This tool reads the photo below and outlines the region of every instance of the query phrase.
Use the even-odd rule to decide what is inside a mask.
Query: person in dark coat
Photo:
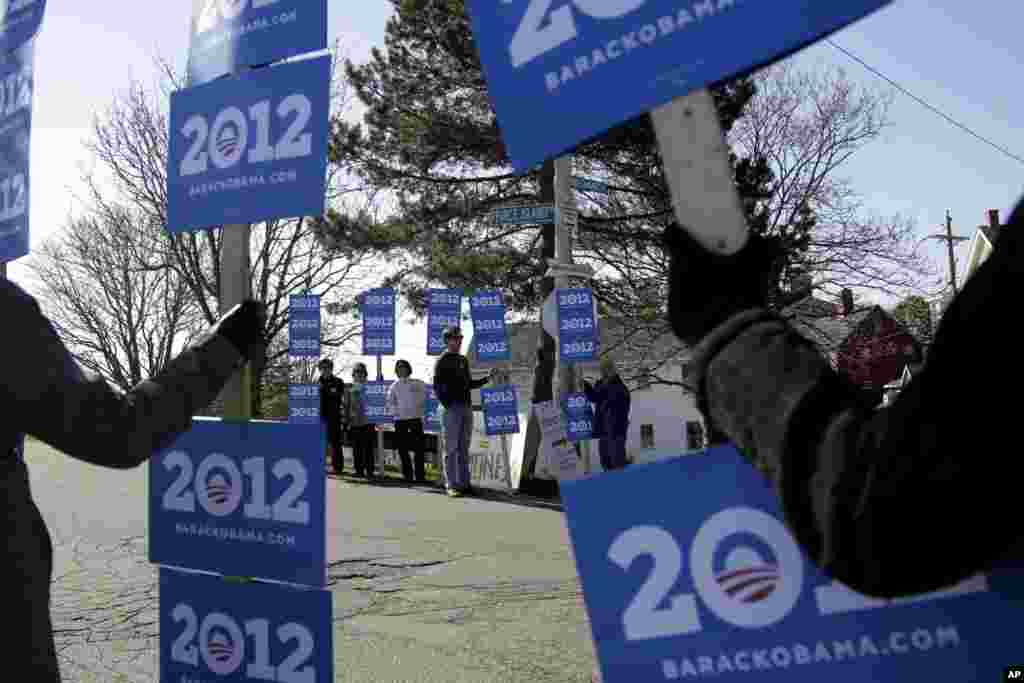
[[[236,306],[155,375],[125,393],[115,389],[100,377],[83,372],[33,298],[14,283],[0,277],[0,316],[7,327],[0,367],[0,534],[6,540],[0,552],[0,604],[11,627],[4,637],[4,665],[22,679],[40,683],[60,683],[50,612],[50,590],[53,550],[50,535],[31,494],[23,449],[25,434],[30,434],[72,458],[102,467],[124,469],[139,466],[191,427],[193,415],[207,407],[246,361],[263,362],[265,317],[264,306],[252,300]]]
[[[320,391],[320,412],[321,420],[325,425],[328,442],[331,448],[332,470],[339,475],[344,473],[343,430],[343,422],[347,423],[347,414],[344,405],[347,395],[347,389],[344,381],[333,373],[334,362],[328,358],[324,358],[317,364],[321,374],[319,379]]]
[[[994,252],[974,273],[943,314],[925,364],[889,406],[880,407],[835,370],[817,348],[768,307],[765,294],[775,282],[781,250],[775,240],[756,235],[733,257],[709,254],[677,226],[668,228],[665,242],[670,255],[669,317],[677,337],[694,347],[694,389],[715,443],[731,442],[765,474],[779,494],[786,523],[803,549],[827,574],[861,593],[886,598],[918,594],[947,587],[1019,556],[1024,540],[1024,526],[1006,503],[1018,499],[1024,468],[1013,437],[1020,410],[1010,391],[1020,384],[1019,339],[1011,330],[1020,286],[1024,279],[1024,204],[1019,203],[996,241]]]
[[[594,414],[593,436],[598,439],[600,461],[605,470],[623,469],[627,466],[626,451],[626,442],[628,433],[631,404],[630,392],[620,377],[614,361],[609,358],[603,358],[600,363],[601,379],[593,386],[584,380],[583,387],[588,400],[595,405]]]

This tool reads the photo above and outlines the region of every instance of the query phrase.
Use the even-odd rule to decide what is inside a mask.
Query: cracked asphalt
[[[560,509],[551,503],[486,492],[479,498],[450,499],[432,487],[407,487],[396,480],[374,485],[329,477],[327,489],[328,529],[328,588],[333,596],[335,682],[547,682],[590,681],[594,655]],[[64,682],[156,682],[159,629],[157,571],[147,560],[146,526],[147,466],[129,471],[105,470],[73,461],[37,442],[26,444],[34,494],[50,529],[55,550],[52,614]]]

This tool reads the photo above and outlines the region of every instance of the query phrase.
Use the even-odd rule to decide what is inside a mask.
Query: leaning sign
[[[944,591],[892,601],[869,598],[826,576],[806,558],[784,524],[778,500],[768,483],[732,446],[711,448],[703,458],[679,457],[602,476],[562,483],[561,493],[604,681],[609,683],[677,680],[770,683],[949,681],[996,681],[1009,663],[1021,661],[1019,624],[1024,617],[1020,593],[1024,575],[1017,569],[978,575]],[[608,501],[630,501],[609,516]]]
[[[7,55],[22,46],[37,34],[42,22],[46,4],[44,0],[9,0],[3,3],[0,12],[0,55]]]
[[[327,0],[193,0],[192,26],[188,68],[189,84],[196,85],[248,67],[264,65],[300,54],[326,49],[327,44]]]
[[[7,263],[28,254],[30,246],[29,215],[30,176],[29,172],[32,105],[34,86],[33,68],[34,62],[34,41],[25,44],[3,58],[0,67],[0,263]]]
[[[703,87],[775,61],[887,4],[890,0],[777,0],[766,2],[736,0],[596,0],[495,2],[491,0],[470,0],[474,34],[503,137],[516,172],[524,172],[545,159],[553,157],[618,124]]]

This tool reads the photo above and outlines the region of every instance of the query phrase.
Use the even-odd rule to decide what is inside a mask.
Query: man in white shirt
[[[412,370],[411,364],[405,360],[398,360],[395,366],[395,373],[399,379],[390,386],[385,402],[395,418],[394,424],[397,447],[401,459],[404,479],[408,482],[425,483],[425,465],[423,416],[424,418],[427,394],[425,383],[420,380],[411,378]],[[409,453],[411,449],[415,455],[415,472]]]

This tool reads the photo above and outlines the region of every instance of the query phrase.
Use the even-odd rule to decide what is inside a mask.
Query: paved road
[[[336,682],[418,681],[444,683],[496,681],[589,681],[594,656],[558,507],[547,502],[499,495],[451,500],[430,487],[407,487],[395,481],[372,485],[333,478],[328,479],[328,543],[329,581],[334,600]],[[65,682],[150,682],[156,680],[157,612],[156,570],[146,562],[146,466],[127,472],[103,470],[73,461],[40,444],[30,442],[27,453],[35,494],[54,538],[56,557],[53,614]]]

